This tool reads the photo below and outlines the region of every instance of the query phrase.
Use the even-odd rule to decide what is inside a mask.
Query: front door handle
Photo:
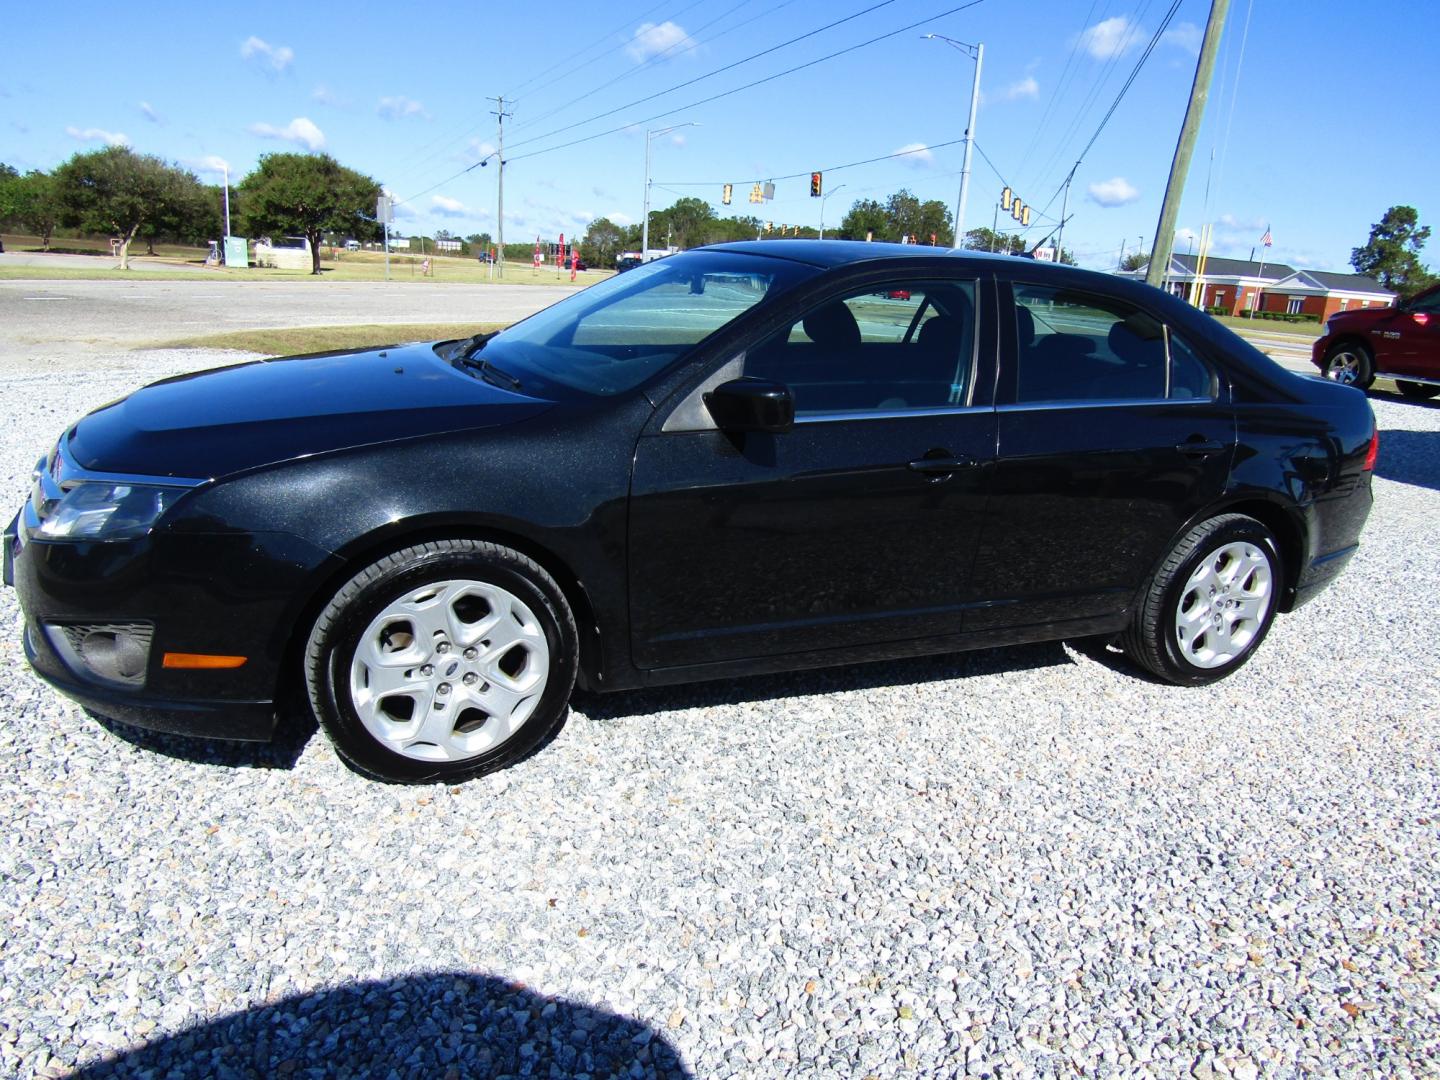
[[[1227,447],[1222,443],[1217,441],[1197,440],[1199,439],[1178,444],[1176,448],[1180,453],[1188,457],[1204,458],[1221,452]]]
[[[947,457],[927,457],[909,462],[908,466],[910,470],[930,475],[948,475],[960,469],[974,467],[977,463],[975,459],[967,456]]]

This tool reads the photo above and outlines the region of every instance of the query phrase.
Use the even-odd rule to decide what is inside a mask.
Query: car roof
[[[761,241],[744,241],[705,246],[704,251],[719,251],[782,258],[824,269],[861,262],[923,258],[997,260],[1004,262],[1025,261],[1012,256],[966,249],[962,250],[936,246],[842,240],[778,239]]]

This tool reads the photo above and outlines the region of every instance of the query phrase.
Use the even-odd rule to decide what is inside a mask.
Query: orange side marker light
[[[235,669],[244,665],[248,658],[244,656],[166,652],[162,659],[162,667],[168,669]]]

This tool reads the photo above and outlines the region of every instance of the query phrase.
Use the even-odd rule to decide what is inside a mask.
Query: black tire
[[[1194,527],[1176,543],[1144,590],[1131,623],[1122,637],[1122,646],[1133,659],[1157,677],[1178,685],[1203,685],[1226,677],[1245,663],[1263,641],[1273,621],[1283,581],[1283,568],[1274,536],[1262,523],[1245,515],[1231,514],[1214,517]],[[1250,637],[1231,659],[1215,662],[1213,666],[1194,663],[1187,655],[1176,624],[1181,603],[1187,601],[1187,585],[1206,560],[1219,558],[1221,551],[1231,544],[1243,544],[1257,550],[1269,574],[1268,601],[1261,616],[1241,632]],[[1235,620],[1233,625],[1240,628],[1245,620]],[[1198,644],[1205,635],[1201,633],[1193,639]],[[1198,601],[1192,592],[1189,603]],[[1210,603],[1203,595],[1198,602]]]
[[[1428,400],[1440,395],[1440,386],[1397,379],[1395,384],[1401,395],[1407,398],[1417,400]]]
[[[310,701],[317,717],[346,763],[367,777],[395,783],[453,783],[506,768],[552,738],[564,721],[578,666],[578,637],[570,607],[557,583],[539,564],[514,550],[488,542],[458,539],[422,543],[383,557],[353,577],[339,589],[313,625],[305,655],[305,671]],[[358,712],[351,687],[351,670],[362,636],[391,605],[426,585],[446,581],[470,581],[504,590],[527,607],[542,632],[548,655],[548,675],[530,712],[502,742],[472,757],[446,761],[422,760],[394,750],[372,734]],[[448,701],[458,724],[463,718],[458,697]],[[461,658],[457,650],[439,662],[452,664]],[[425,649],[420,634],[411,628],[417,648]],[[481,677],[480,689],[489,689]]]
[[[1373,354],[1365,343],[1354,341],[1342,341],[1334,344],[1327,350],[1322,369],[1324,377],[1350,385],[1362,390],[1368,389],[1374,381],[1375,373]],[[1340,374],[1348,368],[1353,372],[1353,377],[1347,377]]]

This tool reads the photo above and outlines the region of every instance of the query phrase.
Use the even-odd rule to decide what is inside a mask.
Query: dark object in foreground
[[[587,289],[495,336],[251,363],[156,384],[81,419],[38,466],[34,494],[6,534],[6,572],[26,610],[25,648],[38,672],[94,711],[134,724],[208,737],[267,739],[286,677],[304,679],[314,711],[348,762],[369,775],[403,782],[452,781],[510,765],[560,726],[573,685],[609,690],[1088,635],[1113,635],[1154,676],[1182,685],[1212,682],[1244,664],[1280,613],[1313,596],[1352,556],[1370,508],[1377,435],[1368,402],[1354,389],[1286,372],[1214,321],[1154,289],[1115,278],[1026,260],[886,245],[774,240],[702,249],[646,264]]]

